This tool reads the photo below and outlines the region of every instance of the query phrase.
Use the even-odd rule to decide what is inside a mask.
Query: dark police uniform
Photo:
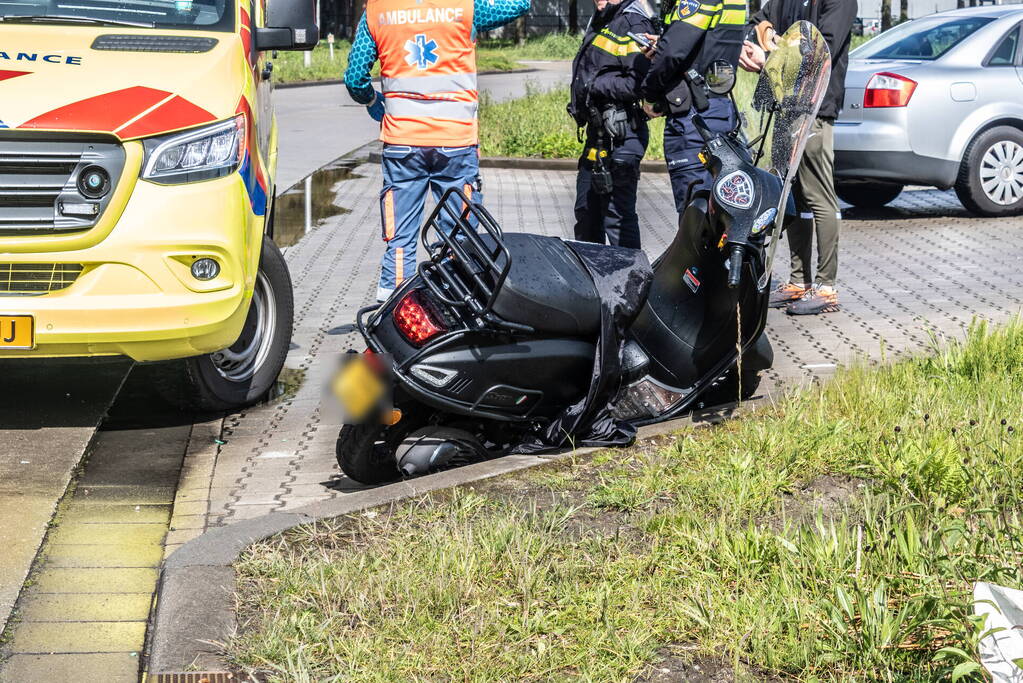
[[[659,41],[656,53],[641,88],[642,96],[666,114],[664,137],[664,150],[677,211],[682,213],[693,192],[709,185],[711,176],[697,157],[705,143],[691,121],[693,115],[699,113],[713,132],[727,132],[737,124],[737,111],[729,98],[708,93],[701,87],[697,93],[688,73],[702,77],[711,63],[722,59],[737,68],[746,28],[747,12],[745,0],[723,0],[717,1],[677,0],[673,9],[665,18],[666,27]]]
[[[569,110],[579,126],[586,126],[585,148],[578,164],[575,237],[579,240],[640,249],[640,240],[636,202],[641,160],[645,153],[649,137],[646,118],[639,106],[639,87],[650,64],[638,45],[628,34],[656,34],[655,13],[648,0],[624,0],[618,5],[608,4],[602,12],[595,13],[574,63]],[[613,133],[606,130],[604,119],[609,120]]]

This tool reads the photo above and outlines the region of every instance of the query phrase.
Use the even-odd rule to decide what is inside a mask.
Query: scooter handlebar
[[[716,135],[709,127],[701,115],[695,114],[691,119],[696,129],[704,140],[705,143],[709,143]]]
[[[743,247],[739,245],[734,245],[729,255],[728,266],[728,286],[733,289],[740,284],[742,271],[742,267],[744,258]]]

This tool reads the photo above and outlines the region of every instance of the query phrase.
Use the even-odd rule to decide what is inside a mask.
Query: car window
[[[1015,65],[1017,49],[1019,41],[1019,28],[1017,27],[1007,34],[992,53],[987,62],[987,66],[1010,66]]]
[[[991,17],[967,17],[939,18],[935,17],[915,20],[898,26],[870,41],[851,53],[851,57],[859,59],[897,59],[930,60],[937,59],[963,40],[993,20]]]
[[[61,17],[116,21],[137,22],[165,28],[232,31],[234,26],[233,15],[233,5],[231,0],[0,0],[0,17]]]

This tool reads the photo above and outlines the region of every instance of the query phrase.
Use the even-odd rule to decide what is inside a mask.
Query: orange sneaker
[[[782,308],[799,299],[811,289],[806,285],[799,285],[789,282],[777,286],[770,294],[769,303],[769,308]]]
[[[787,307],[786,312],[793,315],[813,315],[823,313],[835,312],[839,310],[837,290],[833,286],[821,285],[815,285],[798,300]]]

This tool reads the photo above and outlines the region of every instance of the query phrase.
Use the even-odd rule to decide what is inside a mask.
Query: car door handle
[[[263,80],[268,80],[271,78],[273,70],[273,62],[267,61],[262,69],[261,76]]]

